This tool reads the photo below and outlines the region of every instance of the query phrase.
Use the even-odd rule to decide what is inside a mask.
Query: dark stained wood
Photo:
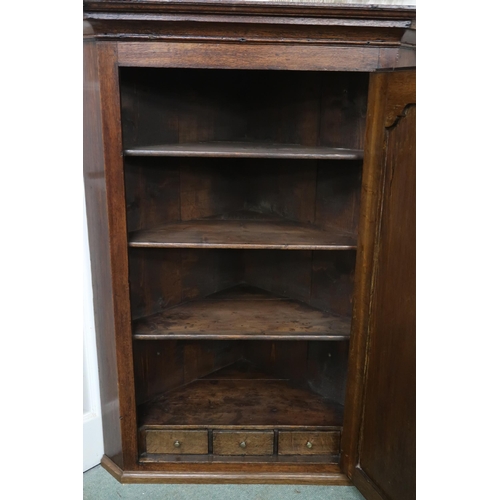
[[[204,218],[213,218],[218,215],[235,213],[243,209],[246,196],[244,181],[247,177],[245,165],[241,173],[242,166],[237,167],[238,174],[231,169],[231,163],[214,159],[182,159],[179,166],[180,172],[180,193],[179,197],[180,215],[179,221],[189,221]]]
[[[317,171],[317,181],[315,193],[315,212],[314,221],[316,225],[325,229],[332,228],[341,228],[346,231],[357,236],[359,217],[359,208],[361,192],[361,183],[362,165],[357,163],[342,161],[337,162],[318,162]]]
[[[182,0],[167,1],[149,0],[142,0],[131,2],[127,0],[83,0],[84,12],[107,12],[111,16],[120,12],[129,13],[152,13],[215,14],[258,14],[268,16],[271,23],[276,15],[285,14],[290,17],[289,23],[299,23],[308,21],[301,16],[318,16],[310,24],[321,24],[321,21],[330,24],[345,18],[348,24],[363,24],[364,19],[368,25],[383,25],[385,20],[393,20],[390,25],[397,25],[398,21],[404,26],[409,26],[415,17],[415,6],[387,5],[376,5],[373,1],[359,0],[356,5],[343,4],[338,2],[332,3],[317,1],[303,2],[288,1],[263,3],[250,0],[214,0],[192,1],[187,2]]]
[[[243,356],[251,365],[246,371],[243,362],[237,363],[240,374],[233,372],[233,378],[249,378],[252,373],[272,374],[274,378],[288,379],[299,385],[306,383],[309,389],[322,396],[343,405],[345,394],[345,374],[347,362],[348,341],[302,341],[286,342],[278,341],[254,342],[244,341],[242,347]],[[215,373],[206,378],[220,376]]]
[[[362,425],[363,433],[359,449],[359,465],[367,476],[390,498],[416,499],[416,432],[415,428],[416,410],[416,375],[415,356],[416,352],[415,271],[415,153],[416,113],[414,105],[387,134],[387,182],[384,194],[384,204],[380,237],[381,243],[370,323],[370,352],[366,378],[366,392]]]
[[[339,466],[335,463],[273,463],[246,463],[232,462],[216,463],[212,462],[207,464],[199,463],[165,463],[157,462],[140,464],[140,470],[134,471],[124,471],[105,455],[102,460],[101,465],[121,483],[192,483],[253,484],[313,484],[336,485],[352,485],[350,481],[340,470]]]
[[[168,392],[151,402],[139,406],[138,410],[140,423],[145,428],[179,427],[184,428],[204,426],[216,429],[232,428],[251,429],[286,427],[333,427],[342,425],[343,407],[308,390],[299,388],[284,380],[262,379],[238,379],[217,380],[209,379],[200,379],[190,384]]]
[[[223,251],[206,249],[202,252],[195,250],[182,250],[183,292],[183,300],[190,300],[196,299],[235,285],[241,282],[243,273],[241,265],[241,255],[237,252],[222,250]],[[147,249],[148,253],[153,249]]]
[[[380,74],[372,76],[369,111],[370,126],[367,131],[366,168],[365,188],[370,194],[361,210],[362,220],[360,231],[360,243],[365,249],[360,255],[357,272],[358,290],[355,300],[353,323],[354,336],[350,358],[345,431],[342,446],[342,467],[368,498],[415,498],[415,124],[416,118],[414,72],[407,72]],[[394,122],[395,115],[403,116]]]
[[[310,298],[306,301],[312,306],[322,310],[333,311],[342,316],[352,316],[352,298],[354,287],[354,275],[356,256],[356,252],[352,251],[346,252],[312,252],[312,261]]]
[[[340,436],[340,432],[336,431],[324,431],[318,432],[310,431],[306,432],[296,431],[279,431],[278,451],[279,455],[314,455],[335,454],[339,452]]]
[[[355,251],[329,252],[315,252],[305,251],[279,252],[271,250],[247,251],[243,254],[244,264],[244,281],[272,292],[305,302],[316,308],[342,316],[351,316],[351,305],[354,282]]]
[[[167,391],[180,387],[208,374],[214,373],[218,370],[239,360],[242,356],[242,346],[234,342],[214,341],[194,342],[172,340],[159,342],[143,340],[134,344],[134,368],[137,405],[143,403]]]
[[[104,155],[104,173],[108,211],[110,266],[112,281],[112,300],[105,304],[99,304],[98,307],[112,308],[114,316],[114,325],[118,380],[118,401],[120,416],[120,425],[122,437],[124,468],[133,469],[136,463],[137,450],[135,402],[130,308],[129,297],[127,238],[125,197],[124,186],[121,134],[117,133],[116,126],[120,119],[119,79],[117,61],[117,43],[110,42],[98,44],[98,59],[101,97],[102,131]],[[108,336],[110,332],[100,331],[98,335]]]
[[[352,318],[352,335],[349,360],[348,379],[346,401],[346,416],[342,441],[341,466],[348,476],[352,477],[357,463],[359,436],[361,420],[367,345],[367,331],[370,314],[370,304],[374,269],[383,190],[384,171],[381,167],[384,163],[385,105],[386,107],[387,79],[371,76],[368,100],[366,139],[360,210],[360,223],[358,237],[359,249],[357,253],[354,300]]]
[[[131,248],[129,252],[130,272],[130,296],[133,320],[147,317],[192,300],[198,299],[244,282],[283,297],[303,302],[314,309],[342,317],[350,317],[353,285],[354,251],[332,252],[313,252],[296,250],[287,252],[272,250],[184,249]],[[296,311],[302,310],[298,305]]]
[[[358,237],[359,248],[356,259],[355,292],[353,301],[352,324],[352,338],[350,344],[350,350],[346,402],[346,416],[341,446],[341,467],[351,478],[357,464],[359,436],[361,420],[367,345],[367,331],[370,312],[370,302],[379,224],[380,220],[384,173],[381,167],[384,163],[384,146],[385,96],[387,92],[387,81],[380,77],[371,76],[368,100],[367,123],[360,212],[360,221]]]
[[[416,96],[416,77],[407,76],[415,73],[410,71],[397,71],[391,74],[390,81],[386,88],[387,92],[387,96],[384,125],[387,130],[394,125],[397,119],[407,115],[406,111],[409,105],[414,103],[408,102],[408,95]],[[395,144],[393,154],[414,153],[412,149],[406,150],[408,144]],[[414,139],[413,130],[407,131],[406,140]],[[389,142],[391,138],[386,136],[385,141]],[[387,132],[390,135],[398,135]],[[386,152],[389,158],[389,153]]]
[[[210,454],[204,455],[183,455],[181,456],[173,454],[149,454],[143,453],[140,457],[140,464],[165,463],[174,463],[178,462],[203,464],[210,463],[224,463],[229,464],[238,463],[242,466],[248,463],[253,464],[261,463],[262,464],[302,464],[306,466],[313,464],[338,464],[339,459],[339,455],[285,455],[281,456],[277,455],[217,455]],[[216,431],[220,433],[225,431]]]
[[[242,154],[247,147],[246,155],[258,153],[267,155],[299,153],[299,157],[306,158],[315,151],[334,152],[339,148],[351,156],[360,157],[363,149],[368,79],[365,73],[283,71],[260,71],[163,68],[126,68],[120,70],[121,79],[124,150],[129,151],[146,146],[163,145],[174,148],[175,154],[200,154],[200,146],[195,147],[192,143],[207,143],[202,148],[213,148],[210,143],[219,143],[219,154],[229,147],[227,143],[240,143],[229,155]],[[248,151],[251,143],[256,145]],[[297,145],[293,151],[290,145]]]
[[[302,224],[285,220],[262,220],[257,213],[254,220],[249,217],[239,220],[230,216],[222,216],[215,220],[197,220],[167,224],[151,229],[134,232],[129,236],[129,246],[134,247],[157,248],[207,248],[250,249],[315,250],[351,250],[356,248],[356,237],[339,229],[327,231],[309,224]]]
[[[213,450],[214,455],[273,455],[274,431],[219,431],[217,430],[213,432]]]
[[[299,145],[267,144],[235,142],[208,142],[210,143],[173,144],[142,146],[126,149],[123,153],[128,156],[179,157],[201,157],[260,158],[318,159],[345,160],[363,159],[363,150],[322,147],[308,147]]]
[[[186,301],[197,299],[235,285],[241,282],[243,278],[243,272],[241,260],[241,254],[235,251],[223,251],[206,249],[202,252],[191,249],[179,249],[135,248],[129,250],[130,268],[130,300],[133,319],[151,315]]]
[[[102,132],[101,101],[96,42],[91,38],[86,38],[83,45],[83,73],[84,77],[83,108],[83,167],[90,252],[92,256],[91,263],[97,349],[100,379],[100,394],[102,406],[102,419],[104,431],[104,450],[118,465],[123,466],[122,443],[119,421],[120,414],[117,405],[113,403],[118,400],[118,377],[114,314],[112,307],[113,288],[110,257],[110,229],[108,223],[108,215],[107,192],[104,173],[104,149]]]
[[[386,500],[386,496],[374,482],[366,475],[362,469],[356,468],[354,471],[352,479],[354,483],[363,496],[368,500]]]
[[[337,316],[317,310],[299,301],[283,298],[257,288],[254,298],[250,298],[249,288],[244,286],[242,299],[240,296],[240,287],[225,292],[223,298],[208,296],[202,299],[182,304],[153,315],[135,321],[133,327],[134,339],[179,339],[186,338],[209,339],[213,338],[224,339],[308,339],[331,340],[348,338],[350,333],[350,318]]]
[[[369,44],[380,47],[401,48],[406,31],[407,22],[400,22],[398,26],[390,25],[373,26],[367,23],[355,25],[339,20],[321,20],[315,25],[306,21],[303,25],[292,24],[290,17],[273,18],[274,23],[247,24],[248,18],[231,16],[232,22],[215,22],[210,24],[197,22],[202,16],[194,16],[177,23],[172,16],[157,16],[153,18],[146,15],[139,25],[130,18],[116,18],[111,20],[101,14],[93,13],[87,16],[100,39],[127,41],[160,41],[179,42],[189,40],[219,41],[226,43],[273,43],[278,36],[281,44],[325,44],[358,46]]]
[[[162,453],[191,454],[197,454],[199,455],[208,453],[208,431],[204,430],[191,430],[187,431],[179,430],[144,430],[145,448],[146,452],[151,454]]]
[[[184,428],[203,425],[223,429],[228,427],[235,428],[254,428],[299,427],[333,427],[342,425],[343,407],[309,391],[293,387],[285,381],[265,380],[198,380],[186,386],[169,392],[165,396],[150,403],[139,406],[139,411],[141,424],[148,427],[178,426]]]
[[[102,379],[106,452],[102,464],[121,482],[242,482],[308,484],[349,484],[330,449],[323,455],[299,455],[304,436],[337,436],[342,431],[342,466],[367,498],[411,498],[414,448],[404,439],[412,436],[412,390],[402,395],[413,362],[405,338],[410,307],[400,306],[411,283],[411,239],[399,241],[412,214],[408,160],[400,151],[411,152],[414,116],[406,96],[412,84],[403,73],[372,75],[368,92],[368,71],[415,65],[415,8],[351,6],[296,2],[254,2],[245,0],[129,1],[84,1],[88,52],[97,65],[87,72],[88,94],[85,125],[87,165],[85,170],[93,266]],[[131,325],[164,312],[187,309],[212,301],[218,305],[232,303],[261,329],[262,304],[278,306],[299,304],[282,324],[290,324],[302,308],[327,317],[350,317],[354,308],[353,338],[351,342],[311,337],[232,337],[204,340],[193,330],[190,339],[133,340]],[[227,438],[230,451],[240,433],[273,437],[272,455],[212,455],[214,436]],[[157,431],[203,433],[206,448],[180,454],[159,448],[148,454],[147,433],[158,441]],[[176,246],[191,229],[200,230],[195,248],[133,248],[126,238],[168,226],[167,239]],[[314,236],[303,228],[327,235],[345,235],[351,238],[350,249],[314,246]],[[288,226],[300,231],[302,240],[292,253],[280,251]],[[199,226],[210,226],[208,241],[224,227],[216,244],[244,244],[239,248],[206,248],[207,234]],[[280,434],[295,431],[288,438],[292,455],[278,456]],[[240,229],[251,226],[252,240],[264,238],[265,246],[249,247]],[[242,283],[249,284],[234,301],[228,288]],[[345,398],[347,347],[350,342],[349,387]],[[273,293],[277,298],[267,301],[265,292],[252,293],[252,285]],[[336,155],[339,148],[359,156],[346,160]],[[169,149],[152,151],[147,145],[167,145]],[[363,181],[360,185],[361,154],[364,150]],[[178,327],[192,321],[176,317]],[[345,422],[343,416],[344,397],[348,403]]]
[[[135,249],[129,252],[129,265],[130,299],[132,319],[156,313],[164,308],[179,304],[184,298],[182,263],[183,253],[179,250],[170,250],[166,256],[163,251],[154,250],[146,253],[144,249]]]
[[[126,157],[125,162],[125,183],[127,214],[127,228],[129,232],[157,226],[168,220],[181,220],[181,175],[178,166],[166,166],[153,161],[145,164]]]
[[[234,363],[203,377],[204,379],[217,380],[241,380],[264,379],[277,380],[278,376],[262,371],[257,371],[252,364],[242,359],[235,363]],[[246,348],[245,350],[245,356],[249,355]],[[289,377],[283,377],[282,380],[287,380]],[[245,343],[245,347],[247,347],[248,343]]]
[[[309,387],[317,393],[332,399],[337,402],[344,404],[345,397],[348,359],[349,341],[337,342],[330,342],[326,343],[318,341],[312,341],[307,343],[307,365],[304,369],[302,377],[306,379]]]
[[[384,66],[380,66],[379,62],[381,49],[375,46],[359,46],[355,48],[325,45],[324,46],[306,45],[301,46],[272,44],[265,46],[245,44],[217,44],[188,42],[180,43],[151,42],[122,42],[119,46],[119,66],[132,67],[238,69],[273,70],[340,71],[374,71],[383,67],[396,67],[399,50],[393,47],[390,59],[386,57]],[[215,52],[218,57],[213,57]]]
[[[174,158],[170,159],[127,157],[125,169],[128,231],[132,232],[144,230],[149,232],[162,225],[203,220],[217,228],[215,221],[268,221],[285,223],[283,229],[292,226],[293,222],[324,234],[349,234],[355,246],[359,209],[361,161],[332,161],[261,159],[214,159]]]

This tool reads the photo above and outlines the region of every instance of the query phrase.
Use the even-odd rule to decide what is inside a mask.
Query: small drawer
[[[325,455],[330,454],[334,455],[339,454],[340,442],[340,431],[322,431],[318,432],[296,431],[280,431],[278,443],[278,455]]]
[[[145,430],[144,435],[146,453],[161,454],[208,454],[208,431],[204,430],[191,430],[187,431],[179,430]]]
[[[274,431],[219,431],[213,430],[213,455],[273,455]]]

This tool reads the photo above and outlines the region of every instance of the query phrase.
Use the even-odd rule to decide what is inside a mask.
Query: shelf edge
[[[355,153],[349,154],[344,154],[298,153],[262,153],[216,152],[191,152],[187,151],[181,152],[177,151],[173,152],[144,150],[124,150],[123,155],[127,157],[189,157],[200,158],[204,157],[219,158],[257,158],[280,159],[294,159],[317,160],[363,160],[364,155]]]
[[[264,249],[279,250],[313,250],[329,251],[336,250],[340,251],[345,250],[357,250],[357,245],[323,245],[291,244],[287,245],[283,244],[245,244],[215,243],[163,243],[145,242],[129,241],[128,246],[132,248],[180,248],[203,249],[239,249],[260,250]]]
[[[258,334],[254,335],[250,334],[243,335],[233,334],[162,334],[139,334],[133,334],[133,340],[194,340],[192,339],[201,340],[273,340],[292,341],[296,340],[332,341],[344,341],[350,339],[350,335],[320,335],[316,334],[312,335],[292,335],[286,334],[282,335],[270,334]]]

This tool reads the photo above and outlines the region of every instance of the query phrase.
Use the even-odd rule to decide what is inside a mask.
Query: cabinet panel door
[[[357,266],[357,287],[354,308],[353,328],[346,412],[345,438],[342,443],[342,464],[345,471],[367,499],[404,500],[415,499],[415,350],[416,346],[415,309],[415,256],[416,234],[415,222],[416,160],[415,144],[416,140],[415,72],[407,70],[371,75],[370,85],[363,187],[364,198],[361,211],[359,251]]]

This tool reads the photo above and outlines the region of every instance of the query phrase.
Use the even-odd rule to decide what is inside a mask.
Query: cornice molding
[[[139,13],[160,14],[164,13],[183,14],[195,13],[200,14],[244,15],[318,17],[352,18],[380,20],[387,19],[413,20],[416,16],[415,6],[371,5],[344,5],[336,3],[310,2],[271,2],[263,0],[130,0],[88,0],[83,3],[85,12],[106,12],[110,14],[129,13]]]

